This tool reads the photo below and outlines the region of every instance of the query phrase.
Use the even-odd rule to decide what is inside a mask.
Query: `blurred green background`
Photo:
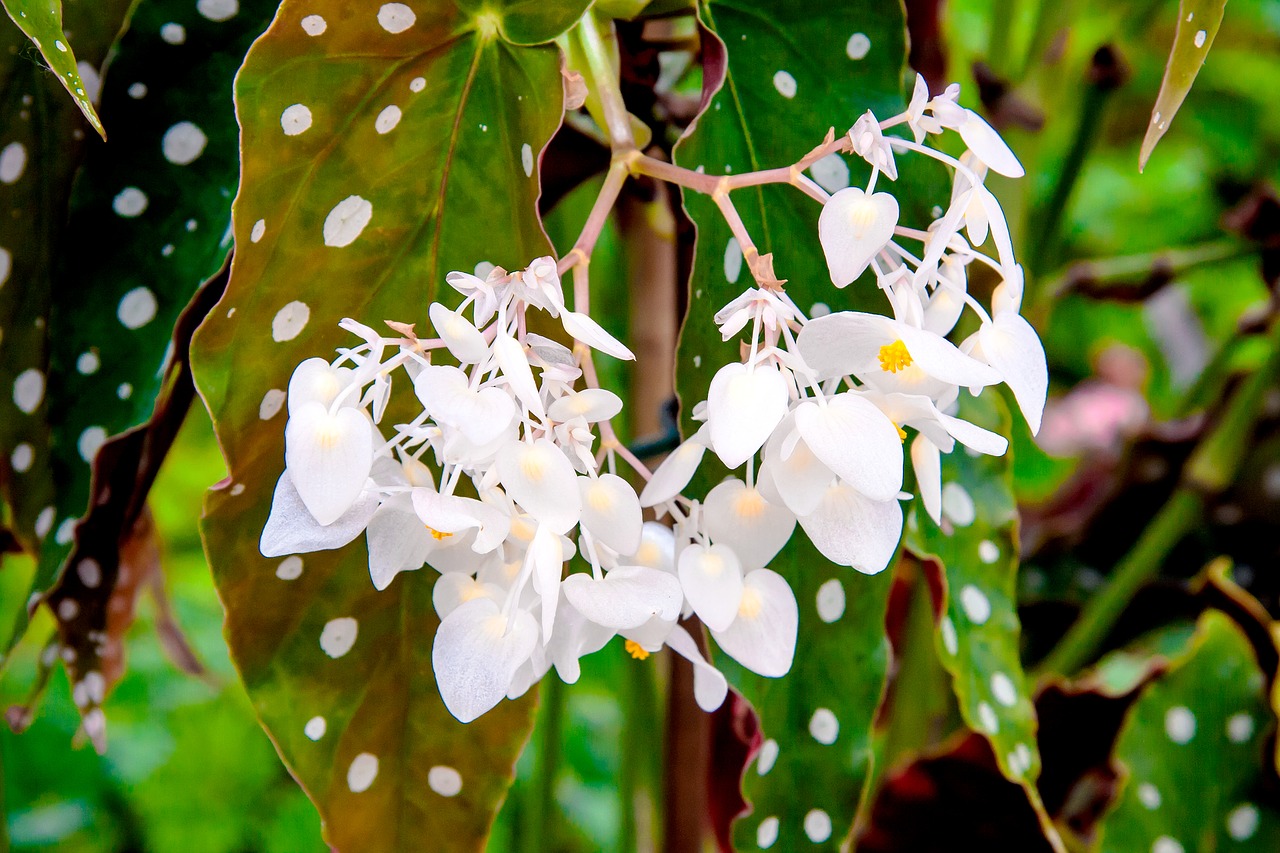
[[[1157,420],[1185,411],[1203,367],[1222,352],[1227,362],[1254,359],[1249,347],[1227,350],[1240,318],[1266,301],[1255,254],[1235,250],[1222,230],[1223,215],[1253,187],[1280,179],[1280,0],[1233,0],[1204,72],[1143,175],[1137,172],[1137,151],[1163,71],[1178,9],[1173,1],[1058,3],[1053,0],[961,0],[942,7],[949,76],[966,86],[965,102],[977,105],[971,65],[982,59],[1013,83],[1013,94],[1043,116],[1043,129],[1008,130],[1007,137],[1029,170],[1025,181],[991,183],[1007,209],[1023,258],[1037,258],[1030,315],[1045,339],[1056,394],[1096,374],[1100,354],[1119,343],[1141,357],[1143,391]],[[222,615],[195,529],[203,490],[225,474],[206,414],[193,411],[153,493],[152,505],[164,545],[165,578],[176,619],[209,673],[204,679],[184,674],[168,659],[157,636],[155,603],[145,595],[127,641],[127,673],[107,701],[109,749],[104,757],[76,739],[78,720],[63,673],[55,671],[30,729],[20,736],[0,727],[5,823],[10,848],[22,851],[323,851],[318,816],[277,758],[234,673],[221,632]],[[661,786],[661,664],[632,662],[614,645],[585,662],[582,683],[545,690],[538,729],[519,767],[521,779],[503,811],[490,849],[515,851],[530,833],[553,834],[562,850],[628,849],[655,818],[654,792]],[[1049,297],[1067,264],[1085,258],[1141,272],[1153,257],[1115,264],[1110,260],[1172,248],[1189,248],[1215,260],[1186,268],[1156,301],[1117,303],[1076,296]],[[0,706],[26,703],[52,622],[42,613],[0,676]],[[1048,458],[1030,449],[1024,436],[1017,459],[1018,483],[1027,502],[1045,501],[1075,468],[1073,460]],[[1105,43],[1115,44],[1131,77],[1091,112],[1086,76],[1090,57]],[[1062,185],[1063,169],[1082,142],[1086,155],[1055,234],[1042,235],[1044,212]],[[6,557],[0,576],[0,596],[21,594],[31,565]],[[562,755],[553,791],[534,788],[539,752]],[[1064,589],[1059,559],[1037,568],[1038,585]],[[1172,325],[1188,320],[1190,337],[1169,334]],[[565,203],[580,208],[590,191]]]

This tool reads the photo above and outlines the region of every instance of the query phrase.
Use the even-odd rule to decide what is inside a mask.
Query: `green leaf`
[[[489,19],[448,3],[415,4],[416,13],[380,21],[378,8],[332,0],[284,4],[270,30],[256,43],[236,81],[244,174],[233,217],[237,248],[228,292],[195,338],[196,381],[214,419],[231,477],[207,497],[205,545],[227,613],[226,637],[250,696],[285,760],[321,811],[328,843],[342,850],[388,851],[445,840],[455,849],[480,849],[532,722],[532,698],[503,704],[470,725],[459,724],[443,709],[429,660],[437,620],[431,602],[432,570],[401,575],[382,593],[371,585],[363,536],[344,549],[279,560],[262,559],[257,544],[283,464],[284,390],[294,367],[308,356],[327,356],[353,340],[336,326],[342,317],[423,323],[446,273],[488,261],[513,269],[551,250],[537,218],[538,157],[559,124],[564,112],[559,53],[554,47],[520,47],[505,41]],[[328,625],[330,633],[355,630],[351,650],[332,658],[319,643]],[[409,389],[398,387],[384,425],[403,421],[396,400]]]
[[[1140,171],[1144,169],[1153,150],[1167,130],[1193,84],[1204,62],[1221,24],[1227,0],[1181,0],[1175,34],[1159,93],[1140,149],[1139,162]]]
[[[1020,625],[1017,612],[1018,516],[1013,490],[1011,453],[998,457],[972,454],[960,445],[942,457],[942,525],[936,524],[916,498],[907,518],[907,547],[923,558],[933,558],[942,564],[947,602],[936,632],[937,650],[944,667],[951,674],[962,717],[970,728],[988,738],[1001,770],[1009,780],[1023,785],[1034,806],[1040,807],[1034,783],[1040,772],[1036,714],[1019,656]],[[962,394],[959,417],[1005,436],[1011,431],[1011,415],[1003,399],[991,391],[977,398]]]
[[[1266,769],[1265,745],[1275,725],[1265,698],[1265,680],[1248,641],[1238,626],[1218,610],[1203,613],[1189,650],[1173,664],[1167,674],[1148,685],[1128,713],[1113,751],[1124,772],[1117,803],[1099,824],[1099,852],[1154,850],[1163,853],[1204,850],[1231,851],[1269,851],[1280,849],[1280,815],[1260,799],[1270,776]]]
[[[118,40],[103,92],[103,113],[112,132],[110,144],[90,146],[72,191],[69,218],[61,241],[78,250],[58,253],[53,272],[54,292],[67,295],[54,301],[50,315],[49,410],[53,427],[52,468],[57,488],[53,535],[43,538],[37,590],[47,589],[72,550],[74,525],[90,505],[91,464],[102,441],[150,421],[176,359],[172,340],[175,323],[201,284],[222,269],[230,249],[229,215],[238,173],[237,130],[232,101],[232,80],[248,47],[272,20],[275,0],[244,0],[235,7],[211,2],[193,5],[183,0],[141,0],[132,13],[129,30]],[[117,493],[115,500],[146,497]]]
[[[34,51],[20,30],[0,26],[0,174],[0,210],[19,211],[22,215],[0,217],[0,372],[0,454],[7,474],[0,478],[0,490],[11,514],[9,521],[25,550],[34,555],[40,549],[37,529],[47,532],[53,528],[54,480],[50,462],[49,331],[53,268],[59,256],[73,176],[81,161],[85,147],[78,109],[65,97],[56,81],[32,56]],[[66,23],[76,34],[83,63],[100,68],[129,8],[127,0],[67,2]],[[5,638],[0,654],[23,635],[29,592],[3,599],[4,624],[15,624],[14,634]],[[48,588],[47,580],[35,588]]]
[[[735,825],[735,839],[742,850],[773,839],[776,849],[837,849],[850,827],[870,765],[870,730],[887,671],[889,646],[882,629],[890,576],[868,577],[825,561],[797,529],[790,544],[769,566],[788,580],[800,605],[799,639],[791,674],[775,681],[745,674],[721,657],[734,683],[759,712],[766,748],[745,776],[744,789],[753,811]],[[864,2],[820,5],[755,1],[699,4],[709,97],[695,125],[676,148],[677,164],[719,176],[792,164],[821,143],[832,124],[842,133],[868,108],[885,117],[903,110],[902,83],[906,50],[903,12],[899,5]],[[723,343],[712,318],[716,311],[751,285],[751,274],[713,201],[686,191],[684,205],[698,228],[687,316],[680,340],[677,381],[686,435],[692,429],[692,405],[706,398],[711,377],[722,364],[739,360],[738,342]],[[842,291],[832,287],[817,236],[819,205],[791,186],[765,186],[736,191],[731,198],[761,253],[774,252],[774,270],[802,311],[820,302],[834,309],[888,310],[874,285],[862,281]],[[931,165],[904,158],[895,192],[903,203],[903,217],[917,219],[948,192]],[[823,176],[829,190],[841,188],[843,169],[855,185],[869,176],[864,163],[837,155]],[[870,41],[866,54],[848,49],[855,33]]]
[[[38,48],[55,76],[72,98],[83,115],[102,138],[106,139],[106,132],[95,109],[96,90],[100,84],[99,62],[87,61],[78,63],[68,38],[63,31],[63,5],[61,0],[3,0],[4,9],[17,26]],[[119,20],[115,10],[108,7],[102,17],[103,21]],[[95,55],[92,40],[84,44],[87,60]],[[82,33],[76,27],[77,44]]]

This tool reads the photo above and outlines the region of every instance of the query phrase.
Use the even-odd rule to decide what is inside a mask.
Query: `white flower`
[[[849,484],[834,482],[827,487],[813,512],[799,517],[799,523],[815,546],[826,558],[839,565],[850,566],[865,574],[875,574],[885,569],[896,550],[902,527],[902,511],[897,499],[879,501],[870,499]]]
[[[538,626],[531,615],[517,609],[509,619],[501,613],[497,604],[486,596],[464,602],[442,620],[434,639],[432,651],[433,668],[441,697],[450,713],[463,723],[472,721],[494,707],[507,695],[510,684],[520,667],[530,658],[538,641]]]
[[[788,397],[786,380],[776,366],[730,363],[721,368],[712,379],[708,395],[707,422],[711,447],[729,469],[734,469],[742,465],[760,449],[786,413]]]
[[[877,407],[856,392],[845,392],[830,399],[823,404],[810,401],[801,404],[795,411],[796,428],[813,454],[833,473],[873,500],[890,500],[902,489],[903,455],[898,429]]]
[[[341,407],[333,412],[321,402],[313,401],[304,404],[290,416],[285,433],[285,458],[290,477],[302,501],[319,524],[327,525],[339,519],[355,502],[363,490],[372,466],[374,430],[368,414],[357,408]]]
[[[777,555],[789,540],[796,525],[795,515],[784,506],[771,503],[763,496],[758,488],[751,488],[738,478],[730,478],[721,482],[709,492],[703,504],[703,515],[707,531],[712,541],[729,544],[747,569],[762,568]]]
[[[850,187],[836,192],[825,204],[819,218],[819,237],[827,262],[832,282],[838,287],[845,287],[859,277],[875,257],[890,241],[898,221],[899,209],[897,200],[889,193],[881,192],[868,195],[862,188]]]
[[[582,512],[582,504],[575,471],[564,453],[548,438],[541,438],[534,441],[511,440],[499,451],[496,462],[497,470],[507,494],[532,516],[559,534],[565,534],[578,523]]]
[[[712,632],[712,636],[722,649],[745,667],[758,674],[768,677],[781,677],[790,670],[796,644],[799,616],[795,597],[785,579],[769,569],[757,569],[743,577],[743,590],[735,619],[726,629]]]
[[[858,118],[848,134],[854,152],[865,159],[868,163],[882,172],[891,180],[896,180],[898,175],[892,149],[882,133],[880,125],[869,109],[864,115]]]
[[[680,553],[678,561],[678,574],[684,597],[701,620],[713,631],[727,629],[737,616],[743,593],[743,577],[741,565],[734,551],[725,544],[705,546],[697,543],[686,546]]]

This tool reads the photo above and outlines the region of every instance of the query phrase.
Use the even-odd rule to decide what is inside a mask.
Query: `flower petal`
[[[692,438],[685,441],[663,460],[641,492],[639,499],[642,507],[651,507],[665,502],[675,497],[687,486],[697,469],[707,448],[701,441]]]
[[[582,510],[581,498],[573,466],[561,450],[549,438],[540,438],[533,442],[514,440],[507,443],[498,453],[496,464],[501,481],[508,495],[533,517],[559,534],[565,534],[579,521]]]
[[[411,508],[385,502],[369,521],[366,533],[369,556],[369,570],[374,587],[380,591],[386,589],[399,572],[421,569],[436,542]]]
[[[803,403],[795,412],[796,425],[805,442],[817,458],[839,477],[873,500],[887,500],[896,496],[902,486],[903,452],[897,428],[874,404],[852,392],[846,392],[831,398],[825,406],[812,402]]]
[[[997,132],[981,116],[970,110],[966,110],[967,115],[957,129],[963,141],[974,154],[993,171],[1010,178],[1019,178],[1025,176],[1025,170],[1011,150]]]
[[[788,398],[787,382],[776,367],[759,366],[752,370],[742,363],[731,363],[721,368],[712,379],[708,395],[708,423],[711,447],[729,469],[734,469],[742,465],[760,449],[786,413]]]
[[[941,465],[939,448],[923,435],[918,435],[913,441],[911,448],[911,456],[919,493],[926,511],[936,524],[941,524]]]
[[[678,626],[673,627],[666,640],[667,645],[693,665],[694,692],[695,700],[700,708],[708,713],[716,710],[723,704],[728,692],[727,681],[722,673],[704,659],[691,635],[682,627]]]
[[[835,483],[829,487],[814,512],[799,519],[800,524],[815,546],[824,556],[839,565],[850,566],[865,574],[876,574],[885,569],[896,550],[901,535],[902,517],[901,507],[896,499],[881,501],[871,500],[847,484]]]
[[[560,318],[566,332],[579,341],[597,350],[620,360],[634,360],[635,356],[628,348],[606,331],[594,320],[587,315],[571,311],[564,311]]]
[[[674,620],[680,613],[683,597],[678,579],[671,574],[641,566],[620,566],[607,573],[603,579],[597,580],[587,573],[573,573],[560,584],[567,599],[584,617],[596,624],[617,631],[634,629],[646,624],[653,616],[665,621]]]
[[[744,482],[736,478],[730,478],[715,486],[707,495],[703,507],[706,529],[712,541],[732,546],[746,569],[765,567],[787,543],[796,525],[796,516],[784,506],[776,506],[767,501],[757,488],[748,488]]]
[[[526,408],[541,419],[545,416],[543,405],[523,345],[501,330],[495,338],[493,349],[496,360],[511,389]]]
[[[335,368],[322,358],[310,358],[299,363],[291,376],[288,387],[287,405],[290,417],[309,402],[318,402],[327,407],[331,405],[341,391],[354,381],[354,371],[346,367]],[[352,392],[344,400],[342,405],[355,406],[359,403],[359,393]]]
[[[285,433],[285,454],[286,466],[302,500],[318,523],[326,525],[336,521],[353,505],[364,489],[373,461],[373,428],[366,413],[359,409],[342,407],[332,414],[321,402],[312,402],[304,405],[289,418]]]
[[[531,656],[537,643],[538,628],[533,617],[524,611],[515,611],[509,624],[494,601],[486,597],[465,602],[443,619],[435,635],[432,652],[433,667],[441,697],[450,713],[463,723],[472,721],[494,707],[504,698],[517,671]]]
[[[1008,312],[997,315],[993,322],[980,327],[978,336],[983,356],[1002,376],[1005,382],[1013,392],[1033,435],[1039,431],[1048,388],[1048,377],[1045,353],[1039,337],[1032,326],[1018,314]]]
[[[548,409],[548,415],[553,420],[562,422],[577,418],[593,423],[609,420],[621,412],[623,405],[622,399],[612,392],[604,389],[587,388],[580,391],[571,391],[553,402]]]
[[[306,508],[287,470],[278,480],[274,493],[271,510],[260,538],[260,551],[265,558],[340,548],[352,541],[364,531],[378,507],[378,496],[366,490],[343,515],[328,525],[320,525]]]
[[[452,355],[462,363],[474,364],[483,360],[488,353],[489,347],[482,334],[473,324],[458,313],[435,301],[429,307],[429,316],[435,332],[442,339]]]
[[[877,253],[884,248],[892,237],[899,215],[898,201],[890,194],[882,192],[868,196],[862,188],[850,187],[837,191],[825,204],[819,218],[819,237],[827,262],[832,282],[838,287],[845,287],[860,276]]]
[[[743,593],[742,569],[736,553],[727,545],[719,544],[708,547],[698,544],[692,544],[681,551],[678,562],[678,573],[684,596],[700,619],[712,630],[725,630],[736,618]]]
[[[799,618],[797,602],[791,589],[782,576],[768,569],[757,569],[744,577],[744,589],[736,618],[726,630],[711,632],[720,648],[751,671],[766,677],[781,677],[790,670],[795,650]]]
[[[582,506],[582,526],[598,540],[619,554],[630,555],[640,547],[643,520],[641,507],[635,492],[629,484],[619,476],[606,473],[596,478],[578,477]]]

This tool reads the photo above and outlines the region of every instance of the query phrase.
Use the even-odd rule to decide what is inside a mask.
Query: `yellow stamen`
[[[900,439],[900,442],[904,443],[907,437],[907,433],[902,428],[902,427],[895,424],[895,429],[896,429]]]
[[[625,651],[634,659],[643,661],[649,657],[650,653],[639,644],[632,640],[625,640]]]
[[[878,357],[881,368],[886,372],[895,373],[911,365],[913,360],[903,341],[899,339],[880,348]]]
[[[441,541],[454,535],[453,533],[439,531],[428,526],[427,530],[436,541]]]

